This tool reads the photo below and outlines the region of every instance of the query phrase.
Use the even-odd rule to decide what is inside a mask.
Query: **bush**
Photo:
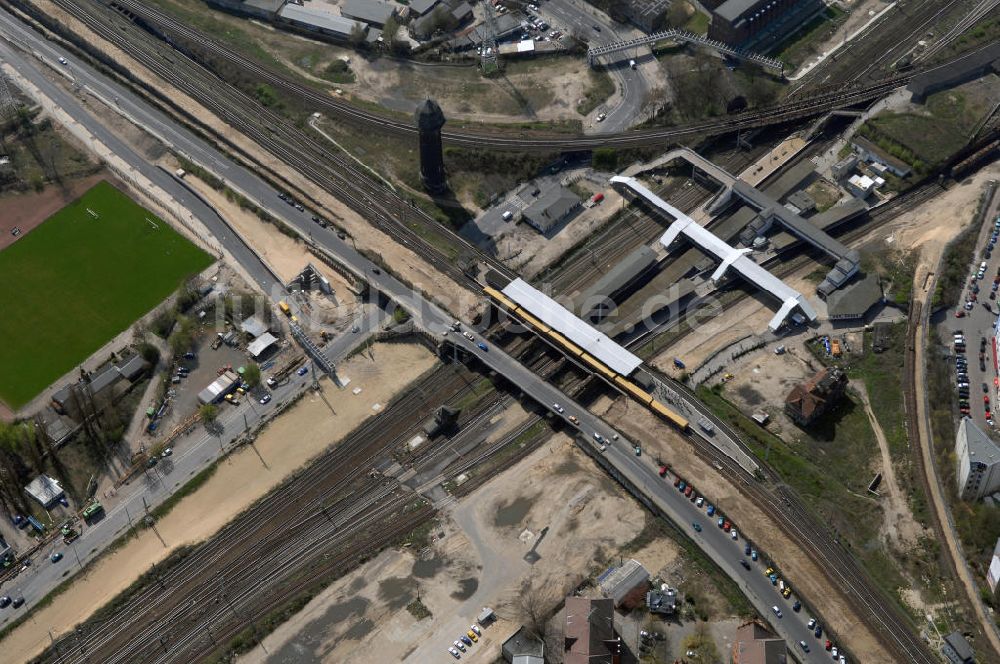
[[[155,345],[147,342],[139,344],[138,349],[139,355],[147,362],[154,366],[158,363],[160,355],[159,351]]]
[[[604,171],[613,171],[617,170],[618,160],[617,152],[611,148],[598,148],[593,151],[592,161],[592,165],[595,170]]]

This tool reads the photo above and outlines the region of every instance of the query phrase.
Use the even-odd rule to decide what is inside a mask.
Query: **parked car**
[[[63,558],[63,554],[60,552],[55,552],[51,554],[50,559],[52,563],[54,563],[58,562]]]
[[[20,597],[15,598],[12,603],[13,608],[18,608],[24,605],[25,601],[24,597]]]
[[[453,647],[449,647],[448,652],[456,659],[460,659],[460,655],[458,651]]]

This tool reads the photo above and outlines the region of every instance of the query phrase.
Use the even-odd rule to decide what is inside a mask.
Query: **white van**
[[[512,211],[508,210],[507,210],[502,213],[502,219],[505,221],[509,221],[512,219],[513,215]]]
[[[637,68],[637,64],[635,60],[634,59],[630,59],[629,61],[629,65],[631,69],[635,70]]]

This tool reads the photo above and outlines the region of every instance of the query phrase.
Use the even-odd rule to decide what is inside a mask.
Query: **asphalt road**
[[[994,245],[989,260],[985,255],[1000,205],[1000,194],[995,194],[991,203],[984,216],[984,221],[978,236],[972,263],[969,267],[969,278],[965,283],[961,302],[969,302],[974,295],[976,299],[968,310],[962,305],[955,311],[949,311],[947,317],[938,324],[938,332],[952,359],[951,368],[955,370],[953,332],[962,331],[966,339],[966,353],[969,381],[969,414],[980,428],[986,431],[997,431],[997,410],[1000,406],[1000,388],[997,381],[998,373],[994,355],[993,332],[1000,309],[1000,291],[992,291],[994,277],[1000,276],[1000,248]],[[979,293],[973,293],[973,278],[984,260],[986,264],[983,279],[974,281]],[[983,364],[979,365],[982,339],[986,342],[982,352]],[[988,410],[993,416],[993,425],[988,422],[986,416]],[[963,318],[956,318],[954,314],[959,311],[963,313]],[[952,376],[957,385],[957,371]],[[984,396],[989,398],[988,405],[984,400]],[[996,299],[989,299],[992,293]]]
[[[552,25],[563,30],[565,34],[571,35],[575,32],[585,37],[594,45],[620,41],[626,36],[619,33],[619,29],[626,29],[592,7],[575,0],[548,0],[539,4],[539,12]],[[619,53],[617,62],[608,65],[608,72],[615,80],[621,95],[616,105],[606,110],[607,116],[604,121],[594,126],[593,131],[600,134],[621,132],[627,130],[638,120],[650,88],[641,69],[631,70],[628,65],[629,54]]]
[[[144,502],[152,509],[172,493],[173,482],[163,483],[163,478],[190,477],[217,459],[223,447],[228,445],[248,427],[267,417],[282,402],[295,396],[312,382],[312,376],[293,375],[289,381],[272,390],[273,400],[265,406],[246,398],[239,407],[225,406],[218,421],[221,428],[218,435],[209,435],[201,428],[173,443],[176,454],[165,463],[146,472],[145,477],[120,490],[113,506],[102,520],[82,529],[81,537],[68,548],[59,539],[35,557],[35,564],[3,588],[1,592],[12,597],[23,596],[29,605],[43,597],[65,579],[67,565],[73,565],[73,572],[102,550],[144,513]],[[41,73],[36,62],[19,54],[0,41],[0,59],[10,64],[126,162],[131,168],[147,177],[170,194],[205,225],[268,294],[283,292],[282,287],[255,255],[228,227],[219,216],[171,175],[152,165],[99,123],[70,95],[48,81]],[[329,359],[339,360],[372,332],[387,317],[384,311],[378,309],[358,319],[359,332],[345,334],[332,341],[324,350]],[[79,81],[113,97],[120,91],[107,86],[91,72],[71,65],[71,69]],[[7,35],[19,25],[6,13],[0,11],[0,34]],[[163,116],[141,114],[147,110],[137,106],[134,110],[155,126],[166,128],[170,122]],[[42,39],[32,45],[55,63],[60,55]],[[217,155],[202,151],[200,146],[192,144],[193,153],[207,160],[206,167]],[[13,608],[0,610],[0,626],[17,614]],[[55,565],[46,559],[55,551],[63,552],[65,558]],[[214,165],[223,172],[232,165],[224,159]],[[21,39],[35,41],[34,33],[23,31]],[[122,105],[130,103],[123,94],[120,98]]]
[[[579,419],[580,433],[589,441],[595,431],[610,440],[617,432],[498,348],[479,349],[476,343],[447,330],[452,320],[449,315],[367,260],[329,229],[321,229],[310,221],[310,211],[301,212],[283,203],[270,186],[152,108],[125,88],[113,84],[22,27],[5,13],[0,13],[0,34],[31,43],[31,48],[54,64],[60,55],[70,60],[69,70],[80,84],[116,104],[127,115],[193,161],[208,168],[277,217],[311,235],[316,242],[390,298],[408,309],[419,326],[461,347],[521,387],[525,393],[548,407],[560,402],[565,408],[564,418],[574,413]],[[701,534],[693,533],[695,542],[728,574],[742,586],[759,612],[771,621],[778,634],[792,645],[801,639],[813,646],[818,645],[805,627],[806,616],[783,609],[783,619],[776,619],[770,607],[784,602],[759,569],[745,570],[736,562],[742,550],[716,527],[705,527]],[[168,494],[155,468],[147,486],[132,484],[134,493],[111,511],[102,522],[86,530],[77,547],[59,564],[40,563],[11,586],[30,601],[37,601],[60,580],[60,566],[75,561],[75,553],[100,550],[128,525],[128,517],[141,511],[141,498],[145,495],[152,506]],[[71,96],[46,81],[35,64],[12,53],[0,44],[0,55],[61,105],[98,138],[154,182],[197,211],[200,203],[169,175],[149,165],[86,112]],[[690,522],[699,518],[691,504],[658,476],[651,460],[633,455],[631,442],[621,438],[609,446],[606,455],[629,482],[644,489],[651,500],[683,528],[690,529]],[[247,403],[223,416],[226,437],[237,435],[244,427],[243,415],[250,424],[312,379],[308,374],[275,391],[275,398],[267,407]],[[202,437],[173,460],[175,470],[186,474],[209,463],[218,453],[216,438],[199,431],[192,435]],[[230,251],[242,244],[213,213],[215,223],[202,219]],[[272,293],[257,258],[247,251],[233,254]],[[826,652],[820,655],[815,647],[806,661],[830,661]],[[708,526],[707,517],[700,518]]]

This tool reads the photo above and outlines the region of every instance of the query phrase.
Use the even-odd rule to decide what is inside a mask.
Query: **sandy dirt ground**
[[[693,333],[689,333],[666,350],[653,358],[650,364],[676,378],[683,372],[673,365],[673,357],[681,358],[689,368],[696,368],[716,352],[749,335],[762,335],[768,332],[768,322],[776,312],[776,306],[771,299],[761,294],[746,298],[722,314],[711,318],[703,315],[704,321],[698,322]],[[815,293],[815,284],[805,278],[821,264],[810,261],[806,266],[783,280],[786,284],[804,294],[812,305],[818,308],[821,303]]]
[[[927,281],[928,266],[937,264],[948,242],[961,232],[963,224],[941,223],[942,219],[970,220],[973,215],[986,180],[1000,178],[1000,164],[994,164],[982,170],[972,177],[885,226],[875,230],[854,245],[876,244],[905,251],[919,249],[920,253],[916,286],[921,289]],[[681,372],[673,366],[672,358],[680,356],[689,367],[696,367],[717,351],[748,335],[767,332],[767,322],[773,314],[770,302],[762,298],[748,298],[724,314],[699,326],[696,334],[689,334],[652,360],[652,365],[677,377]],[[815,284],[804,278],[820,264],[812,263],[784,281],[806,295],[815,306],[821,305],[815,294]]]
[[[334,584],[264,641],[266,653],[258,649],[239,660],[244,663],[303,661],[341,662],[366,659],[366,653],[378,652],[380,661],[442,662],[448,646],[468,629],[484,605],[494,608],[500,620],[483,631],[484,636],[462,659],[477,662],[494,662],[502,642],[520,625],[522,584],[529,583],[539,602],[552,609],[587,576],[602,569],[618,548],[638,535],[646,521],[646,513],[586,457],[567,436],[557,435],[508,471],[448,508],[434,534],[435,542],[424,551],[390,550]],[[667,566],[677,554],[668,543],[664,548],[651,546],[635,555],[653,570]],[[403,607],[418,595],[434,616],[418,621]],[[532,565],[523,558],[534,546],[540,558]]]
[[[880,502],[883,509],[883,529],[881,533],[884,542],[899,552],[904,552],[909,548],[919,545],[921,537],[930,535],[929,531],[921,526],[914,518],[907,497],[900,487],[895,474],[895,465],[891,458],[889,446],[882,428],[872,409],[865,385],[860,381],[851,381],[851,387],[860,397],[879,446],[881,464],[878,470],[883,473],[883,481],[881,485],[880,494],[887,499]]]
[[[785,342],[787,352],[783,355],[776,355],[767,348],[749,353],[737,359],[729,370],[734,377],[726,383],[726,395],[744,413],[748,415],[761,408],[771,415],[767,428],[774,434],[785,439],[800,437],[800,431],[783,412],[784,399],[794,386],[804,381],[821,368],[802,344],[810,335],[801,335],[797,342]],[[708,382],[715,383],[721,381],[723,375],[717,374]]]
[[[920,251],[914,288],[923,290],[928,282],[927,275],[939,262],[947,243],[955,237],[971,222],[986,181],[1000,177],[1000,163],[993,163],[946,192],[937,196],[912,212],[901,217],[888,226],[882,234],[887,236],[887,241],[905,249],[916,249]],[[941,223],[946,219],[950,223]]]
[[[116,61],[153,86],[160,89],[171,89],[173,102],[251,157],[265,170],[283,179],[318,204],[324,214],[329,216],[352,235],[360,249],[367,249],[382,255],[400,276],[430,294],[436,301],[455,314],[462,315],[475,310],[478,301],[473,293],[444,276],[411,251],[394,242],[390,237],[372,227],[367,221],[335,197],[223,122],[216,116],[186,95],[173,89],[158,77],[120,50],[110,45],[49,0],[39,0],[38,6]]]
[[[340,85],[346,96],[380,104],[390,109],[410,113],[430,94],[440,104],[447,117],[478,122],[509,122],[513,120],[580,120],[576,107],[589,87],[588,68],[584,58],[565,56],[549,57],[507,63],[504,75],[493,79],[484,79],[475,66],[431,66],[397,62],[385,59],[366,60],[353,54],[350,64],[357,78],[356,83]]]
[[[109,177],[105,172],[68,182],[62,187],[52,185],[45,187],[44,191],[10,195],[0,198],[0,208],[3,212],[0,216],[0,250],[22,238],[52,215],[79,197],[98,182]],[[16,226],[21,232],[16,238],[11,232]]]
[[[228,200],[224,194],[213,189],[196,177],[190,175],[185,178],[188,185],[200,193],[240,235],[249,244],[254,247],[273,271],[287,284],[314,258],[303,243],[281,233],[275,226],[265,223],[253,214],[242,209],[236,204]]]
[[[797,593],[818,609],[823,622],[834,627],[838,634],[844,635],[854,653],[864,662],[888,662],[892,659],[883,649],[872,631],[854,612],[852,601],[828,583],[819,567],[785,534],[768,514],[743,497],[735,487],[708,464],[696,456],[684,439],[645,408],[627,399],[617,399],[603,416],[626,436],[641,441],[648,457],[654,460],[658,456],[669,461],[680,475],[692,479],[699,492],[735,521],[748,539],[757,543],[762,551],[774,561],[792,583]]]
[[[515,256],[508,263],[526,279],[531,279],[557,260],[580,241],[582,237],[588,236],[604,226],[615,212],[620,209],[621,196],[611,188],[604,190],[594,187],[587,187],[590,183],[585,180],[580,180],[581,186],[594,189],[593,194],[603,190],[606,198],[599,205],[585,210],[553,236],[549,238],[542,237],[536,230],[523,223],[501,234],[497,242],[497,255],[501,257]]]
[[[93,566],[52,604],[35,613],[29,620],[2,641],[6,661],[24,661],[37,654],[50,643],[49,633],[61,634],[84,619],[126,587],[153,564],[163,559],[175,548],[208,538],[237,515],[322,451],[340,440],[367,418],[377,416],[372,405],[387,403],[408,384],[432,367],[437,360],[422,346],[398,344],[376,344],[377,364],[360,354],[340,366],[340,375],[351,379],[351,390],[340,390],[327,381],[323,382],[322,397],[310,392],[297,404],[270,424],[257,438],[255,451],[245,448],[227,457],[210,480],[193,494],[185,498],[157,523],[157,529],[166,546],[150,531],[142,531],[139,536]],[[360,394],[352,394],[356,387],[363,388]],[[335,413],[329,403],[337,403]]]

